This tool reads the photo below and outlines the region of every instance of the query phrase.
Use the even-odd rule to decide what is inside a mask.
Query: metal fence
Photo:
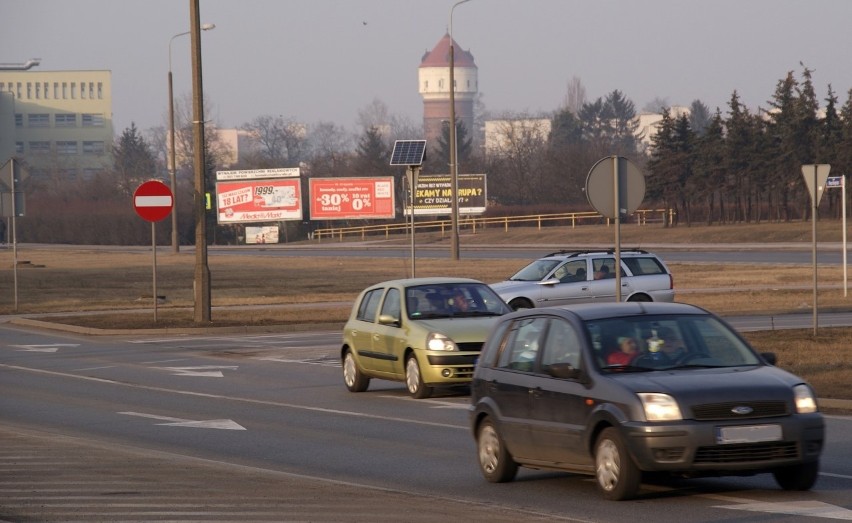
[[[459,229],[475,234],[479,229],[501,227],[507,233],[510,227],[525,227],[536,226],[539,230],[544,226],[568,226],[575,227],[579,225],[600,224],[610,225],[611,220],[595,212],[572,212],[570,213],[530,215],[522,216],[486,217],[467,216],[459,218]],[[387,239],[396,234],[407,234],[411,229],[411,222],[406,221],[393,223],[356,226],[323,228],[314,230],[311,238],[319,242],[323,240],[340,240],[355,238],[366,239],[370,237],[382,236]],[[622,222],[644,226],[650,223],[673,223],[673,212],[669,209],[653,209],[651,210],[637,210],[628,221]],[[451,233],[451,219],[415,221],[415,232],[438,232],[442,235]]]

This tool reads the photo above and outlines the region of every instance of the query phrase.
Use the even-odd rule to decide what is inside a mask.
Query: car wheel
[[[487,481],[494,483],[500,483],[510,481],[515,477],[519,466],[512,458],[499,435],[492,421],[487,418],[482,421],[477,432],[477,449],[479,466],[482,474]]]
[[[595,446],[595,458],[596,476],[598,487],[605,499],[612,500],[624,500],[634,498],[638,491],[641,483],[641,472],[630,457],[623,440],[616,428],[608,427],[602,431]]]
[[[816,482],[818,476],[819,464],[818,460],[813,462],[805,463],[798,465],[780,468],[773,471],[773,475],[776,481],[783,490],[791,490],[802,491],[811,489]]]
[[[406,362],[406,366],[405,379],[407,388],[412,397],[419,399],[424,399],[430,397],[432,390],[423,383],[422,376],[416,356],[410,355]]]
[[[350,392],[364,392],[369,387],[370,378],[366,377],[359,369],[351,350],[347,350],[343,359],[343,373],[344,383]]]
[[[635,295],[637,296],[633,296],[626,301],[630,302],[652,302],[652,300],[649,296],[645,295]]]
[[[532,302],[525,298],[516,298],[509,302],[509,304],[513,310],[529,309],[534,308]]]

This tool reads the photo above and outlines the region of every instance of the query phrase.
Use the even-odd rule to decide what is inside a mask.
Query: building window
[[[17,82],[16,85],[16,97],[17,99],[21,99],[22,97],[22,84],[21,82]]]
[[[429,86],[429,83],[427,79],[425,82],[424,80],[424,90],[428,90]]]
[[[35,84],[35,98],[37,99],[41,99],[41,83],[37,82]]]
[[[76,114],[72,113],[56,113],[54,119],[55,117],[55,127],[76,127]]]
[[[54,82],[53,87],[53,98],[55,99],[59,99],[60,97],[59,83],[58,82]]]
[[[77,175],[77,169],[75,168],[62,168],[58,170],[58,173],[60,177],[71,178],[75,178]]]
[[[70,85],[70,98],[72,99],[76,99],[77,97],[77,93],[76,89],[77,85],[76,82],[71,82]]]
[[[102,168],[84,168],[82,174],[84,180],[93,180],[99,175],[105,174],[105,170]]]
[[[105,151],[105,146],[103,141],[83,141],[83,154],[103,154]]]
[[[50,98],[49,91],[49,82],[44,82],[43,85],[44,97],[45,99],[49,99]]]
[[[103,99],[103,84],[100,82],[98,82],[97,87],[97,98],[99,99]]]
[[[27,82],[26,86],[27,98],[28,99],[32,99],[32,84],[31,82]]]
[[[24,153],[24,142],[15,142],[15,153],[21,155]]]
[[[57,141],[56,144],[57,150],[57,154],[70,155],[76,155],[78,151],[77,148],[77,141]]]
[[[16,113],[15,116],[15,127],[19,128],[23,127],[23,115],[20,113]]]
[[[27,123],[28,127],[49,127],[49,114],[43,113],[39,113],[37,114],[27,114]]]
[[[443,89],[444,82],[442,78],[441,80],[438,81],[438,85],[439,89]]]
[[[85,82],[81,82],[80,85],[80,98],[82,99],[86,99],[86,86]]]
[[[93,99],[95,98],[94,89],[94,82],[90,82],[88,85],[89,93],[89,99]]]
[[[29,150],[31,154],[50,154],[50,141],[30,141],[29,144]]]
[[[82,127],[104,127],[104,121],[103,114],[82,114]]]

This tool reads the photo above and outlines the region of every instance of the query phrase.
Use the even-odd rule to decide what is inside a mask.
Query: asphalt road
[[[514,483],[493,486],[479,477],[466,418],[467,397],[463,391],[420,401],[410,400],[401,384],[376,380],[365,394],[350,394],[342,384],[336,354],[340,333],[326,332],[250,335],[215,335],[89,337],[0,325],[0,521],[432,521],[436,520],[511,521],[561,520],[570,521],[798,521],[818,512],[820,519],[852,519],[852,464],[846,458],[852,450],[852,417],[830,416],[823,474],[813,492],[783,492],[769,476],[655,482],[646,484],[640,500],[622,503],[603,502],[589,477],[525,470]]]

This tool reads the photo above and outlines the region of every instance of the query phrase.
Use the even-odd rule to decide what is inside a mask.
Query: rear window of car
[[[384,289],[375,289],[365,293],[365,294],[360,304],[356,318],[361,321],[374,322],[375,320],[378,307]]]
[[[668,274],[664,267],[656,257],[623,257],[622,261],[634,276],[649,275]]]

